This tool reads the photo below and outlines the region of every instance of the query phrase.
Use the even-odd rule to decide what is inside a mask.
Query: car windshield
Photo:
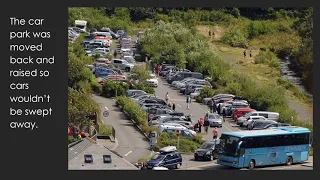
[[[219,119],[221,117],[218,115],[209,115],[209,117],[207,118],[212,119]]]
[[[199,148],[204,149],[212,149],[214,146],[214,144],[205,143]]]
[[[240,140],[240,138],[223,134],[222,134],[220,138],[219,154],[225,155],[228,156],[233,156],[235,157],[236,155],[238,144]]]
[[[166,156],[161,154],[156,154],[150,159],[155,160],[160,160],[164,158]]]

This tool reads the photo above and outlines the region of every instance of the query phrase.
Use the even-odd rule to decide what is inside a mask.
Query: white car
[[[198,96],[200,95],[202,88],[195,88],[194,92],[192,93],[190,93],[190,97],[193,99],[194,99]]]
[[[158,78],[154,75],[156,74],[150,74],[150,76],[151,78],[147,80],[147,81],[151,87],[158,87]]]
[[[268,119],[262,116],[250,116],[243,122],[243,126],[248,127],[249,124],[254,120],[268,120]]]

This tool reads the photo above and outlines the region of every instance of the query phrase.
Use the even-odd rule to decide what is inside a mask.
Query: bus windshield
[[[230,136],[228,135],[222,134],[220,138],[220,142],[219,153],[220,154],[228,156],[236,156],[237,148],[238,148],[238,144],[240,140],[240,138],[234,136]]]

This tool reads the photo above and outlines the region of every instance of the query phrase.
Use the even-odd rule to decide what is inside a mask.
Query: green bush
[[[267,20],[268,21],[251,21],[247,26],[248,37],[251,38],[257,37],[257,36],[265,34],[269,34],[276,31],[276,24],[271,21]]]
[[[99,127],[99,135],[107,135],[108,136],[112,134],[112,129],[106,125],[104,124],[100,124]]]
[[[165,132],[160,134],[157,140],[157,143],[155,147],[155,150],[158,150],[164,147],[169,146],[175,146],[177,147],[179,152],[187,153],[191,153],[193,152],[200,147],[203,142],[204,141],[200,140],[202,138],[200,134],[192,139],[179,138],[179,147],[177,146],[178,140],[178,138],[175,134],[170,137],[169,134],[165,133]]]
[[[276,55],[270,51],[260,51],[258,55],[254,57],[254,62],[257,64],[265,64],[269,66],[269,67],[273,67],[278,69],[279,71],[280,69],[280,62]]]
[[[204,98],[211,97],[215,95],[215,90],[207,87],[204,87],[201,91],[200,95],[198,96],[196,100],[198,101],[196,102],[202,102],[203,97]]]
[[[133,84],[132,89],[138,89],[146,92],[147,93],[152,94],[156,93],[155,92],[154,88],[151,87],[145,84],[137,84],[139,85],[134,85]]]
[[[129,89],[129,85],[122,82],[110,80],[106,80],[103,84],[102,89],[102,94],[100,95],[107,97],[107,98],[119,96],[125,96],[125,92]]]
[[[247,48],[248,46],[247,42],[247,38],[246,38],[244,33],[243,33],[238,29],[233,28],[226,32],[222,37],[220,41],[227,44],[232,46],[235,47]]]

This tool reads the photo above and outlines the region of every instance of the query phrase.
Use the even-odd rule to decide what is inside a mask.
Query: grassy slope
[[[253,64],[254,60],[254,56],[260,53],[258,49],[252,51],[253,58],[248,57],[244,59],[243,54],[244,49],[231,47],[220,43],[217,41],[222,37],[224,30],[223,28],[218,26],[213,27],[211,26],[202,26],[198,26],[197,28],[200,33],[209,38],[208,33],[209,29],[212,29],[215,33],[215,37],[211,41],[210,48],[215,51],[219,53],[223,58],[226,61],[232,66],[234,70],[239,71],[237,72],[245,73],[255,79],[257,84],[261,83],[268,84],[276,84],[276,77],[280,77],[280,73],[273,68],[268,67],[267,65],[259,64]],[[287,98],[287,99],[291,108],[297,111],[299,115],[299,119],[304,120],[313,120],[313,113],[312,104],[305,102],[294,96],[292,92],[287,89],[285,93]]]

